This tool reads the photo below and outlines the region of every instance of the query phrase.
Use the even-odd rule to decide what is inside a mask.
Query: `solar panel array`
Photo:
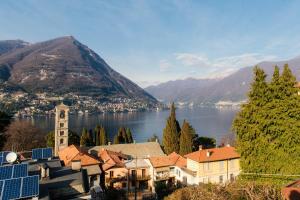
[[[18,178],[9,179],[5,180],[0,180],[0,199],[3,200],[26,198],[34,197],[39,195],[39,176],[37,175],[35,176],[30,176]]]
[[[3,151],[5,152],[0,152],[0,166],[4,164],[8,163],[6,159],[7,154],[11,152],[7,151]]]
[[[14,165],[0,166],[0,180],[10,179],[15,178],[24,177],[28,176],[28,164],[18,164]]]
[[[41,159],[45,159],[52,158],[52,148],[36,148],[38,149],[33,149],[32,152],[32,159],[36,160]]]

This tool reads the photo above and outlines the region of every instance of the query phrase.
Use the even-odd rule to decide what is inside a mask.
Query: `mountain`
[[[160,84],[156,86],[150,86],[146,88],[146,92],[147,91],[151,94],[152,94],[159,100],[167,103],[172,101],[179,102],[192,102],[194,98],[198,98],[199,94],[199,91],[212,85],[218,81],[219,80],[211,79],[201,79],[187,78],[189,79],[181,80],[169,81],[165,83]],[[203,93],[204,91],[200,92]]]
[[[173,101],[178,102],[182,102],[200,104],[202,103],[207,104],[216,103],[220,101],[231,101],[235,102],[245,100],[247,97],[247,92],[252,81],[253,77],[253,67],[245,67],[232,74],[222,79],[190,79],[171,81],[154,86],[150,86],[144,89],[155,97],[159,99],[164,102],[169,102]],[[268,76],[269,81],[271,77],[275,66],[275,65],[279,66],[282,71],[283,65],[287,63],[298,80],[300,80],[300,56],[289,60],[273,62],[266,61],[256,64],[260,67],[264,69]]]
[[[28,45],[30,44],[26,42],[21,40],[3,40],[5,41],[0,41],[0,57],[1,55],[6,53]]]
[[[7,49],[5,53],[0,56],[0,83],[21,89],[30,93],[40,93],[44,92],[58,94],[74,93],[79,95],[90,96],[94,96],[104,98],[117,98],[121,97],[134,99],[142,101],[157,102],[157,100],[137,85],[114,70],[98,55],[86,46],[81,43],[71,36],[66,36],[43,42],[27,45],[19,47],[20,43],[13,43],[16,45],[0,45],[0,49]]]

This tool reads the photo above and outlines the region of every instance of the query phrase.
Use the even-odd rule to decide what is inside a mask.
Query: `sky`
[[[105,1],[97,0],[24,0],[20,1],[2,0],[0,4],[0,40],[15,39],[20,39],[33,43],[68,35],[72,36],[95,51],[114,69],[143,87],[177,79],[194,78],[222,78],[236,71],[240,68],[254,65],[262,61],[287,60],[300,55],[300,1],[296,0],[209,0],[146,0],[109,0]]]

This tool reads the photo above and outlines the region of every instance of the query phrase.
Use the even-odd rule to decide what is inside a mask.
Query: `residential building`
[[[197,151],[186,155],[183,157],[187,158],[187,169],[194,172],[196,176],[189,178],[194,178],[186,181],[191,184],[201,183],[218,183],[222,184],[229,181],[233,181],[240,172],[240,155],[236,151],[234,147],[227,146],[225,147],[216,148],[208,149],[200,149]]]
[[[128,190],[131,191],[135,190],[136,189],[140,191],[142,191],[151,190],[153,186],[151,183],[150,169],[150,165],[144,160],[146,159],[136,158],[138,159],[133,159],[126,162],[125,165],[125,166],[128,171]]]
[[[75,145],[71,145],[58,152],[59,158],[63,162],[65,166],[68,166],[75,170],[86,169],[89,177],[90,186],[96,185],[100,185],[100,177],[101,173],[100,162],[97,157],[93,157],[92,155],[88,154],[88,152],[79,147],[76,147]]]
[[[152,174],[151,185],[155,186],[155,182],[163,182],[175,184],[181,183],[179,184],[187,185],[187,177],[193,175],[193,172],[187,169],[186,166],[186,159],[183,157],[174,152],[166,156],[164,156],[150,157],[148,161],[151,165],[150,170],[151,176]]]
[[[128,170],[126,169],[125,162],[130,158],[126,155],[121,153],[108,150],[104,149],[102,149],[99,153],[99,157],[102,162],[102,169],[105,174],[104,180],[106,186],[110,186],[118,189],[122,189],[127,190],[128,186]]]

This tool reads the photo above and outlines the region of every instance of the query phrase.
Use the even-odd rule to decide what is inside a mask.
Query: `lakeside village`
[[[22,198],[22,193],[13,194],[9,193],[11,189],[20,190],[18,183],[10,184],[10,190],[7,186],[10,179],[6,180],[4,170],[9,167],[18,168],[16,167],[25,163],[29,176],[39,176],[38,186],[39,190],[32,193],[30,198],[37,199],[74,199],[78,198],[87,199],[115,199],[115,197],[134,199],[155,199],[164,195],[167,191],[158,191],[164,184],[170,192],[176,188],[191,185],[197,185],[200,183],[211,183],[224,184],[227,182],[234,181],[240,172],[239,155],[234,148],[229,145],[218,148],[204,149],[200,145],[198,150],[182,156],[175,152],[167,154],[163,151],[157,139],[152,142],[120,144],[111,144],[110,142],[106,145],[88,147],[71,145],[68,144],[69,139],[67,134],[69,130],[68,121],[69,106],[62,104],[55,107],[55,140],[54,153],[45,157],[42,156],[43,152],[49,151],[49,148],[44,148],[33,149],[32,152],[17,152],[16,160],[9,164],[9,157],[12,153],[8,151],[2,152],[2,158],[0,170],[0,185],[2,193],[0,199],[9,199]],[[42,151],[40,158],[35,156],[35,152]]]
[[[125,98],[117,98],[103,99],[95,97],[87,96],[82,96],[71,93],[62,96],[54,95],[56,94],[38,93],[33,95],[20,91],[0,91],[0,98],[1,102],[0,107],[4,110],[11,113],[15,113],[15,117],[29,117],[41,115],[54,115],[54,111],[55,103],[59,101],[63,101],[70,105],[70,114],[76,114],[81,115],[85,114],[104,113],[131,112],[135,112],[151,110],[160,110],[168,108],[164,104],[158,103],[151,103],[142,101],[138,99],[132,98],[133,99]]]
[[[300,126],[300,85],[286,64],[283,73],[279,74],[279,68],[275,67],[273,76],[271,81],[267,82],[265,72],[258,67],[254,67],[254,78],[248,95],[249,101],[242,106],[233,123],[234,138],[228,138],[220,145],[195,142],[199,138],[190,124],[185,120],[181,127],[176,119],[175,108],[173,103],[163,133],[161,145],[157,138],[141,143],[135,143],[130,133],[122,132],[115,136],[113,144],[108,141],[106,134],[101,133],[92,138],[85,134],[80,136],[80,146],[72,143],[69,127],[69,107],[63,104],[56,106],[55,111],[55,129],[52,137],[47,138],[47,148],[35,140],[39,135],[34,132],[34,128],[30,128],[28,135],[21,133],[29,130],[20,124],[9,125],[0,144],[4,150],[0,154],[0,199],[140,199],[150,200],[159,199],[173,200],[184,199],[215,199],[226,200],[251,199],[255,200],[266,199],[276,200],[281,199],[289,200],[300,199],[300,136],[299,132]],[[91,140],[101,141],[92,146]],[[6,123],[2,119],[1,124]],[[1,126],[1,132],[5,129]]]

